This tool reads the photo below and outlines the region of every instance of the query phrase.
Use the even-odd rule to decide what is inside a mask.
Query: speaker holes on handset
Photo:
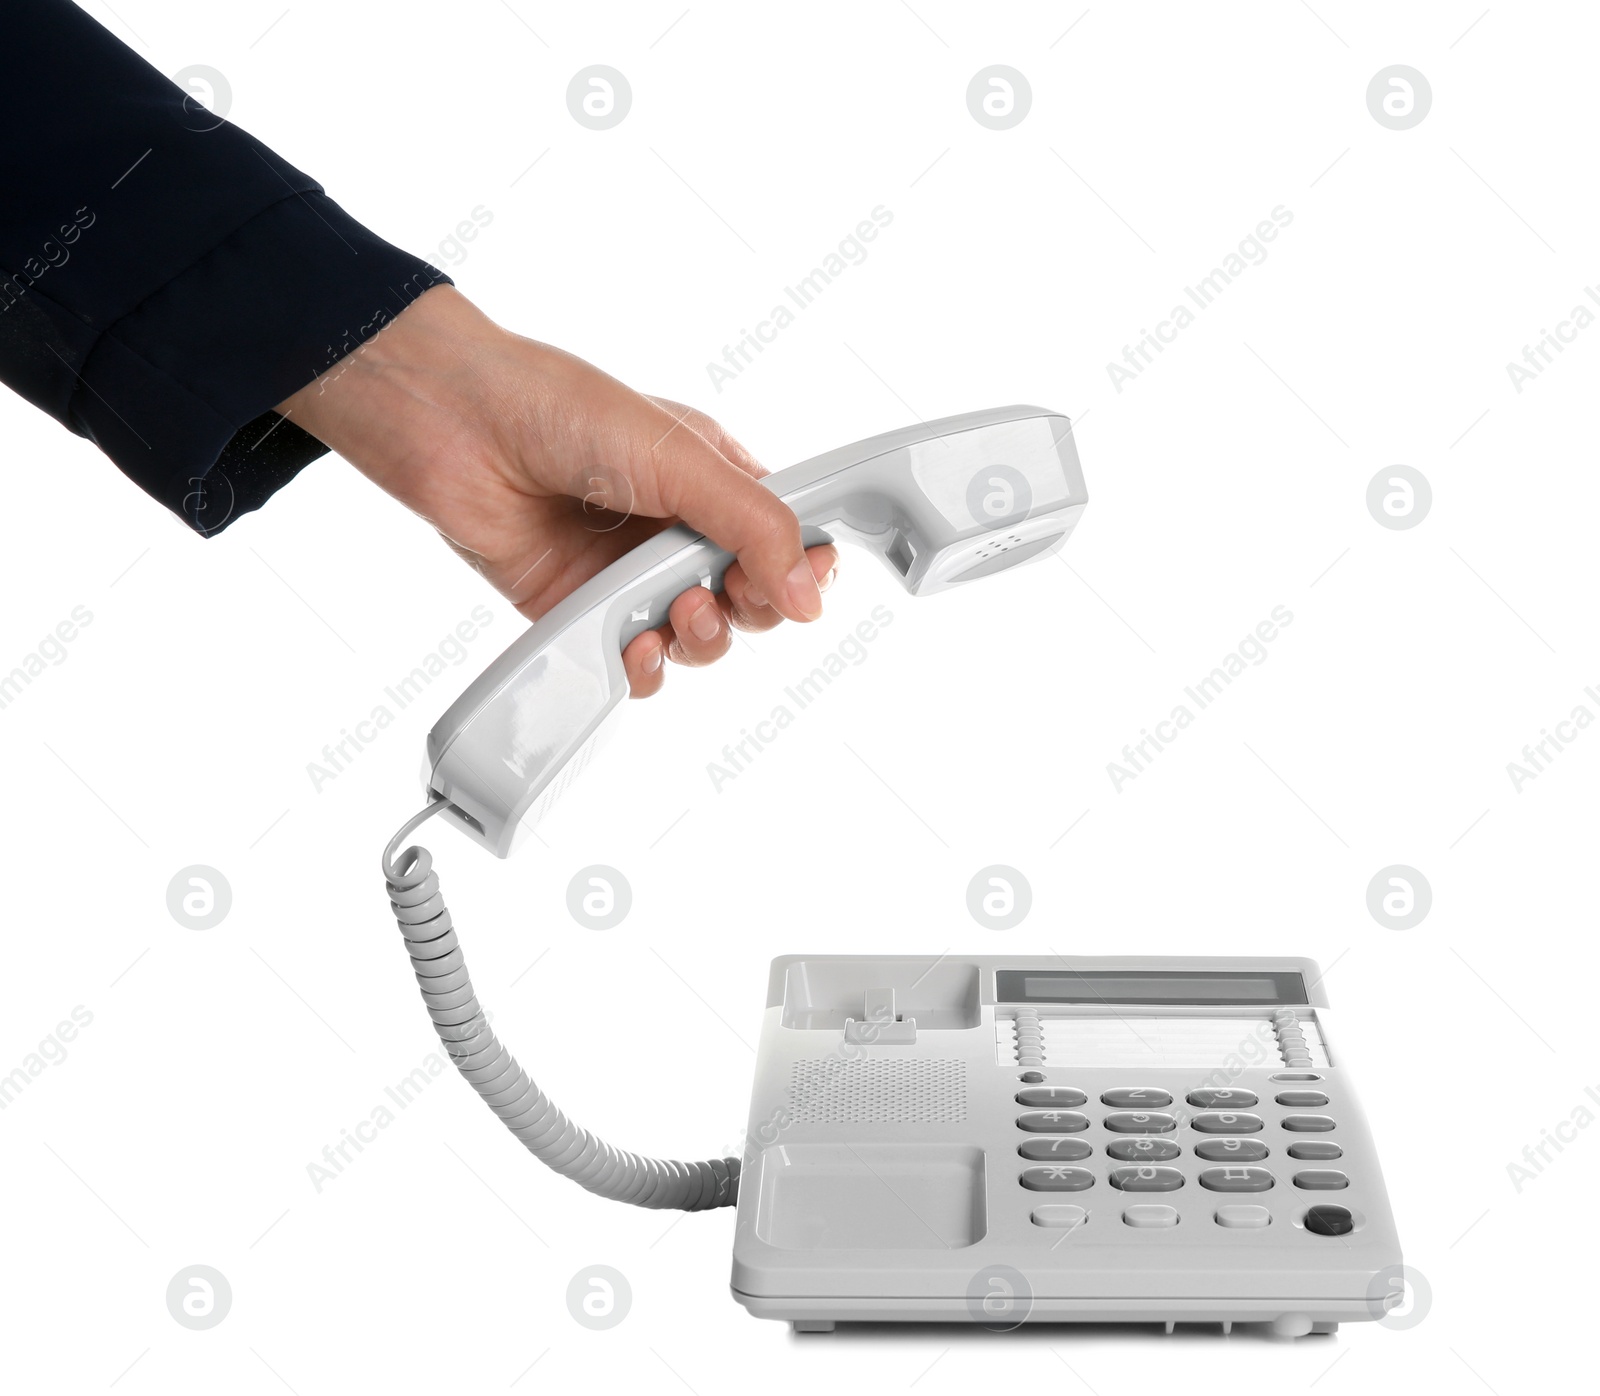
[[[1007,552],[1024,541],[1019,533],[993,536],[979,546],[974,557],[981,561]]]

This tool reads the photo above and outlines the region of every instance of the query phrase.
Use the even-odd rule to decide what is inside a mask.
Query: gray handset
[[[657,535],[599,573],[524,632],[449,708],[429,734],[424,779],[430,798],[445,798],[444,817],[503,858],[580,774],[628,691],[620,651],[637,634],[664,623],[672,599],[696,583],[717,591],[732,557],[702,535],[680,525]],[[807,546],[844,539],[876,553],[912,594],[925,595],[1054,551],[1066,539],[1088,500],[1068,418],[1039,407],[1015,406],[951,417],[870,438],[776,473],[762,482],[796,512]]]
[[[430,1017],[455,1067],[524,1145],[551,1168],[599,1195],[645,1207],[695,1210],[731,1205],[737,1199],[741,1161],[733,1157],[681,1163],[623,1151],[579,1127],[544,1094],[500,1042],[479,1003],[427,849],[402,844],[427,819],[441,814],[500,857],[507,856],[519,833],[543,815],[580,771],[627,689],[620,651],[634,636],[663,622],[672,599],[696,583],[716,590],[732,558],[704,537],[678,526],[653,538],[592,578],[527,630],[454,703],[429,734],[425,809],[404,824],[384,850],[383,868],[388,894]],[[927,594],[1044,555],[1063,543],[1088,501],[1068,418],[1041,408],[1018,406],[942,419],[850,445],[766,478],[765,485],[795,509],[806,545],[846,539],[876,552],[913,594]]]

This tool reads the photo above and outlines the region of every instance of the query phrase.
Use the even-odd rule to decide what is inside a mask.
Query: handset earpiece
[[[502,858],[543,815],[586,766],[628,691],[620,652],[633,637],[664,622],[673,598],[696,584],[718,591],[732,556],[684,525],[651,538],[578,588],[513,642],[442,716],[429,734],[424,779],[430,799],[444,798],[443,816]],[[870,438],[768,476],[762,483],[795,510],[806,546],[844,540],[875,552],[913,595],[930,594],[1048,554],[1065,542],[1088,500],[1069,420],[1043,408],[1017,406],[951,417]]]

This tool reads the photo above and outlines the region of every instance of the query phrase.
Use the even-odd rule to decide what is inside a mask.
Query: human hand
[[[579,358],[497,327],[451,286],[430,288],[380,333],[276,408],[432,524],[450,546],[530,619],[537,618],[605,566],[680,519],[737,557],[726,572],[721,596],[695,586],[673,600],[667,624],[637,636],[622,653],[632,695],[651,696],[665,681],[664,657],[692,667],[714,662],[731,646],[731,628],[763,632],[783,620],[814,621],[838,566],[831,544],[804,550],[795,514],[757,480],[768,472],[710,417],[670,401],[642,396]]]

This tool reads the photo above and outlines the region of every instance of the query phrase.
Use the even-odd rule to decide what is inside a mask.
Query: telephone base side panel
[[[1264,1323],[1291,1337],[1382,1316],[1404,1300],[1401,1253],[1374,1145],[1333,1041],[1332,1018],[1315,964],[1295,958],[786,956],[774,962],[752,1096],[735,1235],[732,1293],[750,1312],[818,1332],[837,1322],[966,1322],[1004,1329],[1027,1323]]]

